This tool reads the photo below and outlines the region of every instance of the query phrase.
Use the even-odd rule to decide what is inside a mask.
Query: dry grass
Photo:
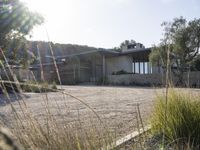
[[[0,87],[3,93],[6,98],[5,104],[10,106],[12,115],[12,121],[9,125],[11,131],[14,137],[23,148],[27,149],[40,150],[45,149],[54,150],[67,149],[71,150],[78,149],[76,150],[89,149],[107,149],[113,142],[116,138],[115,134],[116,130],[115,129],[109,130],[108,126],[103,122],[101,118],[95,110],[88,104],[82,99],[75,96],[62,90],[58,90],[46,84],[41,84],[36,81],[32,82],[20,83],[13,71],[9,65],[7,60],[3,53],[5,64],[1,63],[1,66],[6,76],[6,80],[1,79]],[[42,100],[44,108],[45,114],[41,121],[41,118],[37,118],[27,104],[26,99],[26,96],[22,93],[27,90],[40,93],[49,91],[53,91],[59,93],[64,100],[66,97],[70,97],[74,99],[86,107],[92,114],[90,121],[84,122],[84,118],[81,119],[79,109],[77,109],[78,117],[73,119],[75,120],[71,122],[66,121],[62,114],[63,110],[57,102],[57,98],[53,99],[54,103],[54,107],[52,107],[51,99],[49,99],[48,94],[44,93],[42,96]],[[13,92],[15,99],[18,104],[17,107],[12,103],[12,99],[8,91],[8,87]],[[2,126],[7,126],[6,122],[4,118],[0,118],[2,122]],[[54,108],[56,108],[56,114],[61,116],[57,117],[54,113],[55,113]],[[66,102],[64,109],[68,109]],[[56,63],[54,67],[57,67]]]
[[[9,125],[18,142],[26,149],[98,149],[102,148],[107,149],[107,147],[117,139],[116,135],[117,125],[116,121],[116,128],[111,128],[105,120],[102,120],[102,116],[99,116],[99,113],[94,110],[86,101],[73,95],[73,94],[68,93],[64,90],[58,90],[54,90],[63,100],[67,100],[67,97],[70,97],[79,102],[83,106],[84,106],[91,112],[87,119],[82,116],[82,111],[77,108],[77,116],[74,117],[73,120],[66,120],[65,116],[63,116],[63,110],[67,111],[64,113],[66,116],[69,108],[67,103],[65,103],[61,106],[57,101],[56,97],[50,99],[48,93],[43,93],[40,97],[43,104],[44,112],[42,117],[38,117],[32,110],[29,106],[27,102],[27,98],[23,96],[17,101],[15,103],[9,102],[9,94],[7,93],[8,104],[12,109],[12,120],[10,125]],[[32,84],[28,83],[32,87],[35,86],[40,91],[43,85],[37,84]],[[3,81],[2,84],[9,83],[16,83],[14,82]],[[136,124],[135,128],[129,129],[132,131],[138,129]],[[18,83],[21,86],[27,84],[27,83]],[[142,127],[140,122],[138,123],[140,128]],[[135,115],[132,113],[133,121]],[[135,106],[132,106],[133,110],[134,111]],[[108,118],[108,120],[112,120],[112,118]],[[18,95],[16,92],[16,98]],[[138,118],[142,118],[139,115]],[[18,105],[15,104],[18,103]]]
[[[81,99],[77,98],[72,95],[66,94],[65,92],[52,89],[48,89],[58,92],[64,96],[67,95],[77,99],[80,102],[93,112],[96,116],[95,123],[99,122],[99,128],[92,121],[87,123],[87,128],[82,125],[79,117],[75,122],[71,123],[67,122],[61,117],[59,121],[52,112],[52,110],[49,104],[49,100],[47,94],[43,99],[45,107],[46,114],[42,121],[36,118],[29,108],[27,108],[26,102],[24,97],[19,101],[17,101],[21,110],[19,112],[12,103],[8,93],[4,84],[6,82],[7,84],[10,82],[6,81],[1,83],[2,85],[3,92],[7,97],[7,104],[9,104],[12,110],[13,114],[13,122],[12,127],[13,127],[12,131],[16,138],[19,142],[25,149],[81,149],[92,149],[96,148],[98,149],[108,145],[112,142],[112,137],[98,115],[88,104],[84,103]],[[45,88],[41,86],[43,85],[35,84],[28,85],[32,87],[34,86],[37,87],[40,92],[42,88]],[[56,105],[58,113],[62,111],[58,105]],[[19,88],[20,85],[27,83],[17,83]],[[18,94],[14,92],[16,95],[16,99],[18,96]],[[103,132],[100,130],[104,130]]]
[[[17,78],[13,71],[9,65],[7,60],[4,54],[2,54],[4,58],[5,64],[1,63],[1,67],[2,67],[6,76],[7,80],[1,80],[0,87],[3,93],[6,98],[6,104],[9,105],[12,110],[12,121],[11,130],[16,140],[26,149],[40,150],[45,149],[53,150],[60,149],[58,150],[67,149],[72,149],[70,150],[79,149],[77,150],[86,149],[99,149],[105,147],[110,144],[112,139],[110,134],[107,130],[101,119],[95,111],[86,103],[81,99],[74,96],[58,90],[51,87],[46,84],[40,84],[35,81],[32,83],[20,83]],[[83,128],[80,118],[77,122],[71,123],[65,121],[64,118],[60,117],[61,121],[52,113],[52,108],[49,104],[49,99],[46,93],[43,98],[43,101],[46,114],[42,121],[34,116],[34,114],[28,107],[26,103],[26,98],[23,93],[22,89],[39,92],[50,91],[60,92],[64,99],[66,95],[72,97],[87,107],[90,111],[94,113],[96,117],[96,119],[99,123],[101,128],[97,128],[91,121],[88,125],[89,128]],[[8,91],[8,87],[12,90],[17,102],[20,109],[16,109],[16,105],[13,105],[12,100]],[[54,99],[55,103],[58,113],[62,111],[59,105],[57,104],[56,99]],[[102,129],[107,132],[101,132]],[[4,69],[6,65],[8,69]],[[57,67],[56,62],[55,63],[55,67]]]

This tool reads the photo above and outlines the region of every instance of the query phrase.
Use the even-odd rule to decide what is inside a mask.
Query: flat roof
[[[151,50],[151,48],[139,48],[137,49],[130,49],[123,51],[120,50],[120,51],[109,50],[101,49],[89,51],[77,53],[76,54],[72,54],[63,56],[57,56],[54,58],[58,59],[70,57],[84,55],[95,53],[99,53],[107,56],[116,56],[125,55],[132,54],[140,52],[150,52]]]
[[[78,56],[90,54],[98,53],[102,55],[104,55],[108,57],[114,57],[128,55],[144,52],[149,52],[150,54],[151,48],[139,48],[137,49],[130,49],[123,51],[119,50],[121,51],[107,50],[103,49],[93,50],[82,52],[74,54],[72,54],[61,56],[55,56],[55,58],[56,60],[61,59],[73,57]],[[36,64],[31,66],[32,68],[36,68],[39,67],[40,64]],[[49,63],[42,64],[45,66],[51,65],[55,63],[51,62]],[[61,62],[57,62],[58,65]]]

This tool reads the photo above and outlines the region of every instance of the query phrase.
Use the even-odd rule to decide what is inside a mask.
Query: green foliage
[[[157,47],[155,45],[152,49],[152,51],[149,56],[150,62],[155,66],[159,64],[157,63],[161,63],[165,65],[166,67],[167,53],[167,49],[166,45],[160,45],[160,47]]]
[[[27,43],[25,36],[30,35],[30,31],[37,25],[39,25],[43,23],[44,22],[44,18],[39,14],[35,12],[32,12],[26,7],[27,6],[18,0],[5,0],[1,2],[0,11],[0,47],[4,50],[6,54],[10,54],[7,57],[11,64],[20,64],[18,63],[25,65],[26,61],[28,61],[28,55],[26,43]],[[21,53],[17,55],[18,51],[21,51]]]
[[[1,36],[0,43],[2,44],[4,43],[1,43],[4,38],[6,38],[5,40],[14,34],[21,34],[22,36],[25,35],[29,34],[35,25],[40,25],[44,20],[42,16],[35,12],[31,12],[23,3],[18,0],[8,0],[6,1],[4,0],[1,5],[3,8],[0,13],[0,30]],[[10,40],[9,38],[8,40]]]
[[[56,83],[54,81],[53,84],[49,84],[46,82],[40,82],[40,83],[33,81],[28,81],[26,82],[25,83],[25,84],[21,86],[22,90],[25,92],[41,93],[46,92],[54,92],[55,89],[57,89]]]
[[[136,41],[132,40],[128,41],[130,40],[126,40],[120,44],[120,48],[124,47],[122,46],[135,45],[136,43]]]
[[[187,71],[189,66],[191,66],[192,63],[197,56],[199,52],[200,48],[200,19],[195,19],[191,21],[188,22],[182,17],[178,18],[174,18],[173,22],[165,22],[161,25],[164,26],[164,36],[159,45],[155,47],[150,55],[150,60],[154,65],[161,64],[162,68],[166,68],[167,64],[167,53],[169,50],[170,62],[170,67],[173,73],[179,78],[179,82],[182,82],[183,78],[183,72]]]
[[[121,51],[120,47],[114,47],[113,50],[114,51],[120,52]]]
[[[51,89],[57,89],[57,86],[55,80],[51,85]]]
[[[161,95],[162,96],[157,96],[157,101],[156,101],[154,110],[151,122],[152,128],[153,133],[156,134],[165,134],[165,136],[167,139],[168,143],[178,142],[185,142],[193,146],[196,146],[200,144],[200,112],[200,97],[194,96],[192,96],[189,94],[178,92],[171,90],[169,93],[168,98],[168,102],[166,106],[165,101],[165,96]],[[167,114],[166,120],[165,117],[165,109],[167,109],[166,116]],[[163,132],[164,127],[165,129],[164,133]]]
[[[119,75],[124,74],[128,74],[128,72],[124,70],[119,70],[121,71],[113,72],[112,75]]]
[[[108,85],[109,83],[108,78],[107,77],[103,77],[99,79],[96,83],[98,85]]]

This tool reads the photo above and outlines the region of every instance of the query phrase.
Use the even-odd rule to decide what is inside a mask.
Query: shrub
[[[127,74],[133,74],[131,73],[130,73],[124,70],[119,70],[121,71],[113,72],[112,71],[112,75],[116,75]]]
[[[51,85],[51,89],[57,89],[57,86],[55,80]]]
[[[5,84],[0,83],[0,94],[4,93],[3,92],[4,87],[5,89],[8,93],[13,93],[15,90],[15,92],[19,92],[19,90],[17,88],[16,84],[12,83],[3,83]]]
[[[28,81],[24,83],[25,84],[21,86],[22,90],[25,92],[32,92],[36,93],[45,92],[53,92],[56,88],[57,90],[56,83],[54,82],[51,84],[46,83],[48,82],[38,82],[40,83],[33,81]]]
[[[128,72],[124,70],[119,70],[121,71],[118,71],[114,74],[118,75],[123,74],[128,74]]]
[[[100,78],[100,79],[96,81],[96,85],[108,85],[109,83],[108,78],[104,77]]]
[[[157,101],[156,101],[154,110],[151,122],[152,128],[152,130],[155,135],[158,134],[164,134],[166,138],[167,143],[171,143],[175,142],[176,144],[180,145],[180,142],[189,144],[191,146],[198,146],[200,143],[200,97],[195,96],[191,96],[190,94],[183,93],[172,90],[170,90],[168,96],[168,102],[166,106],[165,101],[165,96],[157,96]],[[167,108],[166,114],[166,118],[165,115],[165,108]]]

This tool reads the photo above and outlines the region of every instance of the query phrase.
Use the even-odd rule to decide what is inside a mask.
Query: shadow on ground
[[[23,97],[28,98],[31,96],[25,95],[24,94],[22,98],[22,94],[16,93],[17,94],[11,93],[9,93],[7,97],[5,94],[0,93],[0,106],[4,106],[10,103],[11,101],[11,103],[14,102],[18,101],[19,99],[19,101],[22,100]]]

